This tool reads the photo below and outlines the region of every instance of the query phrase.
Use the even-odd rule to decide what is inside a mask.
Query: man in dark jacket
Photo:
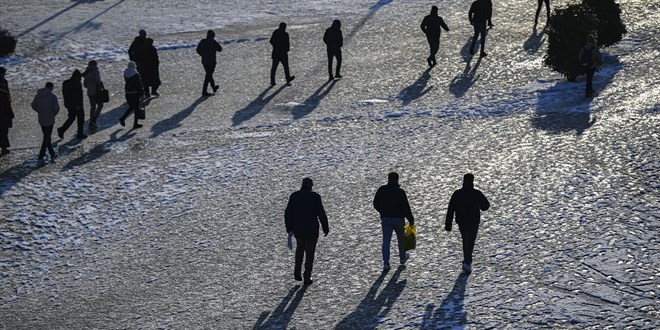
[[[470,50],[470,54],[474,56],[476,41],[480,36],[481,48],[480,56],[483,57],[487,56],[485,49],[485,43],[487,32],[487,27],[492,27],[493,25],[491,20],[492,12],[492,4],[491,0],[477,0],[472,3],[469,12],[469,20],[474,29],[474,33]]]
[[[143,72],[146,54],[147,45],[146,44],[147,34],[145,30],[141,29],[138,36],[134,38],[134,40],[129,47],[128,52],[129,56],[129,60],[135,62],[137,66],[137,69],[140,75],[143,76]],[[148,88],[145,92],[145,96],[148,97],[149,95]]]
[[[286,25],[283,21],[279,26],[279,28],[274,31],[269,42],[273,46],[272,55],[272,64],[270,77],[271,85],[272,86],[276,85],[275,80],[275,76],[278,65],[282,62],[284,69],[287,86],[289,86],[291,81],[295,80],[295,76],[290,75],[288,59],[288,53],[290,49],[289,35],[286,31]]]
[[[213,74],[217,64],[216,53],[221,52],[223,47],[215,40],[215,34],[213,30],[208,30],[206,39],[202,39],[197,46],[196,51],[202,58],[202,63],[205,70],[205,76],[202,96],[209,96],[214,95],[206,91],[210,83],[214,93],[218,91],[219,86],[214,83]]]
[[[464,271],[469,274],[472,270],[472,255],[480,222],[480,210],[484,211],[489,209],[490,205],[488,201],[481,191],[474,189],[474,176],[469,173],[464,175],[462,189],[456,190],[451,197],[448,208],[446,217],[445,226],[445,231],[451,231],[454,214],[456,215],[456,223],[458,224],[462,239],[464,258],[462,266]]]
[[[14,114],[11,104],[11,99],[7,81],[5,78],[6,70],[4,67],[0,67],[0,146],[1,150],[0,155],[5,155],[10,153],[9,149],[10,145],[8,136],[9,130],[12,126],[13,122]]]
[[[309,285],[313,283],[311,276],[313,265],[316,246],[319,234],[319,221],[325,236],[329,234],[329,229],[327,216],[322,204],[320,195],[312,191],[313,181],[309,178],[303,178],[301,189],[291,194],[285,212],[285,224],[287,233],[295,235],[296,241],[294,278],[299,281],[304,280],[301,276],[302,261],[305,255],[304,285]]]
[[[428,63],[430,67],[434,67],[437,63],[436,59],[436,55],[439,49],[439,40],[441,33],[441,28],[445,30],[445,31],[449,31],[449,29],[442,18],[443,17],[438,16],[438,6],[432,6],[430,15],[425,16],[422,22],[420,27],[425,34],[430,48],[430,55],[427,59]]]
[[[398,182],[399,176],[395,171],[388,174],[388,184],[382,186],[378,189],[374,198],[373,205],[380,215],[383,234],[382,250],[384,265],[384,270],[389,270],[390,266],[389,262],[390,256],[390,243],[392,236],[392,231],[396,232],[400,261],[401,265],[405,263],[409,256],[403,249],[403,238],[405,221],[404,218],[407,218],[411,226],[414,225],[414,218],[405,191],[401,189]]]
[[[330,81],[336,78],[340,79],[341,77],[340,72],[342,60],[342,55],[341,48],[343,45],[343,37],[341,29],[341,22],[338,20],[334,20],[331,27],[326,30],[323,39],[324,43],[327,45],[328,67],[329,79]],[[333,77],[332,65],[333,67],[333,58],[337,59],[336,73]]]
[[[70,79],[64,81],[62,85],[62,93],[65,107],[68,112],[68,117],[61,127],[57,129],[57,134],[62,140],[66,131],[72,124],[73,122],[77,120],[77,133],[76,137],[79,139],[83,139],[87,137],[83,132],[84,120],[83,95],[82,84],[82,75],[80,71],[75,69]]]

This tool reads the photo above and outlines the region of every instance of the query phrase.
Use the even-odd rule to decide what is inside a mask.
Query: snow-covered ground
[[[449,0],[437,4],[451,31],[442,34],[438,67],[426,70],[427,45],[418,25],[433,3],[401,0],[219,1],[68,1],[1,1],[0,24],[20,37],[16,55],[0,61],[6,67],[17,117],[10,132],[13,153],[0,159],[0,329],[150,328],[195,329],[200,328],[253,329],[646,328],[660,328],[659,293],[660,143],[659,0],[620,0],[628,32],[621,43],[604,50],[605,67],[595,76],[596,98],[583,99],[583,79],[571,84],[541,65],[546,42],[541,28],[532,30],[535,0],[503,0],[494,2],[494,24],[487,45],[489,56],[480,60],[466,56],[472,29],[466,21],[470,0]],[[29,105],[35,90],[49,80],[59,86],[74,68],[82,68],[94,58],[113,97],[103,110],[100,130],[79,144],[70,130],[57,147],[60,158],[50,165],[36,162],[40,131]],[[283,218],[286,200],[306,175],[313,178],[330,217],[331,234],[319,240],[313,285],[302,290],[292,278],[293,256],[287,249]],[[381,273],[379,221],[370,201],[391,170],[398,171],[418,222],[418,245],[407,267]],[[162,97],[151,100],[143,130],[125,130],[116,121],[124,110],[122,77],[128,44],[142,27],[153,37],[161,55]],[[476,185],[491,200],[492,208],[483,214],[472,276],[460,275],[460,235],[442,231],[446,201],[468,170],[476,175]],[[270,49],[267,39],[280,21],[288,22],[292,45],[289,62],[296,79],[292,87],[284,87],[281,67],[277,87],[269,88]],[[211,27],[225,46],[215,75],[221,86],[217,96],[200,99],[203,70],[193,48]],[[328,84],[322,33],[336,17],[342,20],[345,39],[343,79]]]

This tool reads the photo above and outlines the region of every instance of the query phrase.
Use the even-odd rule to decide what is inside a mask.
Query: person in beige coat
[[[39,154],[39,160],[43,160],[45,155],[46,149],[48,149],[52,162],[56,157],[54,150],[51,143],[51,137],[55,121],[55,117],[59,112],[60,108],[57,96],[53,92],[54,85],[50,82],[45,84],[45,88],[39,89],[31,104],[32,109],[38,113],[38,120],[43,132],[43,138],[41,148]]]

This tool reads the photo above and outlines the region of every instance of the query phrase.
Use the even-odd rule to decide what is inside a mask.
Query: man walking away
[[[89,129],[97,129],[97,124],[96,122],[103,108],[103,104],[98,97],[98,91],[104,87],[96,60],[91,60],[82,75],[84,79],[83,84],[87,90],[87,93],[90,104],[90,116]]]
[[[462,265],[463,270],[467,273],[472,272],[472,256],[480,222],[480,211],[484,211],[489,209],[490,205],[488,201],[481,191],[474,189],[474,176],[469,173],[464,175],[462,189],[456,190],[452,195],[448,207],[445,224],[445,230],[449,232],[452,228],[452,222],[455,214],[457,223],[461,234],[464,258]]]
[[[538,20],[539,16],[543,3],[545,3],[547,16],[546,24],[547,24],[550,18],[550,0],[538,0],[535,18],[535,27],[538,23]]]
[[[312,285],[313,281],[311,277],[316,246],[319,234],[319,221],[325,236],[329,234],[329,229],[327,216],[322,204],[320,195],[312,191],[313,181],[309,178],[303,178],[301,189],[291,194],[285,211],[285,224],[288,235],[293,234],[296,239],[294,278],[298,281],[304,280],[304,286]],[[301,276],[303,257],[305,257],[305,266],[303,276]]]
[[[393,230],[396,234],[400,263],[404,264],[410,256],[403,250],[403,239],[405,222],[404,218],[407,218],[411,226],[414,225],[414,218],[405,191],[401,189],[398,181],[400,176],[395,172],[388,173],[388,184],[380,187],[376,192],[373,203],[374,207],[380,214],[383,237],[382,250],[384,266],[383,267],[384,271],[390,270],[390,244]]]
[[[205,76],[203,86],[203,91],[202,96],[210,96],[216,93],[219,87],[215,82],[213,78],[213,74],[217,65],[216,54],[217,53],[222,51],[222,47],[215,39],[215,34],[213,30],[208,30],[206,39],[202,39],[197,46],[196,51],[202,58],[202,62],[205,72]],[[213,90],[213,94],[206,92],[209,84]]]
[[[430,15],[425,16],[420,26],[422,30],[425,34],[430,48],[430,55],[427,59],[429,66],[433,67],[437,64],[436,55],[439,49],[439,41],[441,34],[441,28],[445,30],[445,31],[449,31],[449,29],[442,18],[443,17],[438,16],[438,6],[432,6]]]
[[[161,81],[159,75],[159,58],[157,49],[153,44],[154,40],[151,38],[147,38],[146,41],[144,53],[144,59],[142,65],[142,71],[140,71],[140,67],[138,65],[138,71],[142,78],[145,90],[145,96],[147,99],[150,95],[155,96],[159,96],[157,89],[161,86]],[[150,92],[150,87],[151,89],[151,95]]]
[[[64,81],[62,85],[62,92],[64,104],[68,112],[68,118],[61,127],[57,129],[58,136],[62,139],[64,138],[64,134],[73,122],[77,120],[77,133],[76,137],[79,139],[83,139],[87,137],[83,132],[84,120],[83,95],[82,84],[82,75],[80,71],[75,69],[70,79]]]
[[[136,111],[139,110],[142,92],[144,90],[140,75],[139,74],[136,69],[136,64],[129,60],[127,67],[124,71],[125,89],[125,96],[128,107],[124,114],[119,119],[121,126],[125,126],[125,121],[132,111],[134,113],[134,122],[133,129],[137,129],[143,127],[138,121],[139,119]]]
[[[485,50],[485,44],[487,32],[487,27],[494,27],[491,20],[492,12],[492,2],[489,0],[477,0],[472,3],[469,12],[469,20],[474,29],[474,33],[470,50],[470,54],[474,56],[477,38],[480,37],[481,47],[480,57],[488,56]]]
[[[0,155],[5,155],[10,153],[9,149],[10,145],[8,136],[9,130],[13,125],[14,113],[11,104],[11,98],[7,81],[5,78],[6,70],[4,67],[0,67],[0,146],[1,150]]]
[[[138,36],[134,40],[131,44],[128,51],[129,55],[129,60],[135,62],[137,66],[137,70],[141,76],[145,76],[144,75],[143,71],[146,58],[147,38],[147,34],[145,30],[141,29]],[[148,88],[145,91],[145,97],[149,97]]]
[[[585,44],[581,49],[579,53],[579,60],[586,74],[586,82],[585,97],[592,97],[594,92],[592,84],[594,75],[598,67],[602,64],[602,60],[601,55],[596,44],[595,36],[589,35]]]
[[[326,29],[323,39],[324,42],[327,46],[328,67],[329,79],[330,82],[336,78],[341,79],[340,71],[342,62],[342,55],[341,48],[343,45],[343,37],[341,29],[341,24],[340,20],[334,20],[330,28]],[[333,77],[333,58],[336,58],[337,62],[336,71]]]
[[[289,35],[286,31],[286,25],[283,21],[279,26],[279,28],[274,31],[269,42],[273,46],[272,55],[272,64],[270,78],[272,86],[276,85],[275,80],[275,76],[278,65],[282,63],[284,69],[287,86],[290,86],[290,82],[294,80],[295,76],[290,75],[288,59],[288,54],[290,47]]]
[[[38,158],[40,160],[44,160],[46,149],[48,149],[52,162],[56,157],[54,150],[51,143],[51,137],[56,116],[60,110],[57,97],[53,92],[54,86],[52,82],[47,82],[45,88],[39,89],[31,104],[32,109],[38,113],[38,121],[42,128],[43,138]]]

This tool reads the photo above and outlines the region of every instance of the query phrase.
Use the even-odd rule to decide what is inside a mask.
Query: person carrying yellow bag
[[[399,176],[395,171],[388,174],[388,184],[382,186],[378,189],[374,198],[373,205],[380,215],[383,234],[382,252],[384,264],[383,268],[385,272],[391,268],[389,263],[390,255],[390,244],[393,230],[396,233],[400,260],[400,264],[404,265],[410,256],[405,251],[403,242],[404,238],[404,232],[405,218],[408,219],[410,226],[414,226],[415,223],[405,191],[401,189],[398,182]]]

